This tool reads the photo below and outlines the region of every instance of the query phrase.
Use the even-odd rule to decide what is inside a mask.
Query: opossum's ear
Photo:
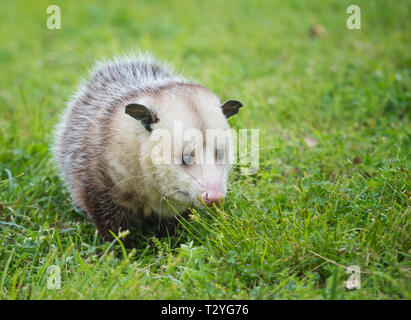
[[[136,119],[140,121],[146,129],[150,132],[152,131],[151,124],[158,122],[158,119],[156,115],[144,105],[136,104],[130,104],[125,107],[125,113]]]
[[[240,107],[244,106],[243,105],[241,102],[234,100],[229,100],[224,103],[223,103],[221,107],[223,112],[227,119],[233,115],[238,113]]]

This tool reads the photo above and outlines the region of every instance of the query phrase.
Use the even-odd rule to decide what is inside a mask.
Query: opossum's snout
[[[223,192],[216,190],[208,190],[210,191],[206,191],[201,194],[201,200],[209,207],[213,206],[213,204],[218,205],[224,200],[225,195]]]
[[[203,204],[208,205],[206,206],[211,207],[214,205],[218,205],[223,202],[226,194],[227,186],[227,182],[224,173],[224,166],[216,165],[207,165],[203,167],[202,171],[205,175],[201,175],[197,178],[202,182],[202,189],[200,192],[199,201]]]

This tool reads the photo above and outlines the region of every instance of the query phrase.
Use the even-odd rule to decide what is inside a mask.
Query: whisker
[[[198,183],[200,187],[203,187],[201,183],[192,175],[187,171],[184,169],[184,173],[185,172]]]
[[[149,174],[145,174],[147,175],[135,176],[134,175],[124,179],[123,180],[119,182],[108,191],[111,192],[117,187],[121,184],[126,182],[132,179],[137,178],[144,177],[148,177],[152,175]]]

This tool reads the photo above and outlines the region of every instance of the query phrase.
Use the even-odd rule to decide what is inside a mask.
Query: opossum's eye
[[[225,156],[224,150],[222,149],[218,149],[216,152],[216,157],[218,161],[223,161]]]
[[[193,156],[190,154],[183,154],[182,159],[182,163],[185,165],[191,165],[193,162]]]
[[[234,100],[228,100],[221,106],[223,113],[227,119],[233,115],[238,113],[240,107],[244,106],[243,105],[241,102]]]

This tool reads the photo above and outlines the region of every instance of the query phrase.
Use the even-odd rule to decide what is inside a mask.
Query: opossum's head
[[[237,113],[242,104],[232,99],[222,104],[212,92],[201,86],[192,84],[175,84],[147,94],[139,98],[135,103],[127,104],[125,112],[141,123],[141,135],[145,140],[142,150],[143,161],[142,165],[145,174],[150,174],[154,184],[158,186],[158,191],[166,198],[196,205],[203,203],[209,206],[220,203],[225,197],[227,190],[227,179],[234,160],[234,150],[232,134],[226,119]]]

